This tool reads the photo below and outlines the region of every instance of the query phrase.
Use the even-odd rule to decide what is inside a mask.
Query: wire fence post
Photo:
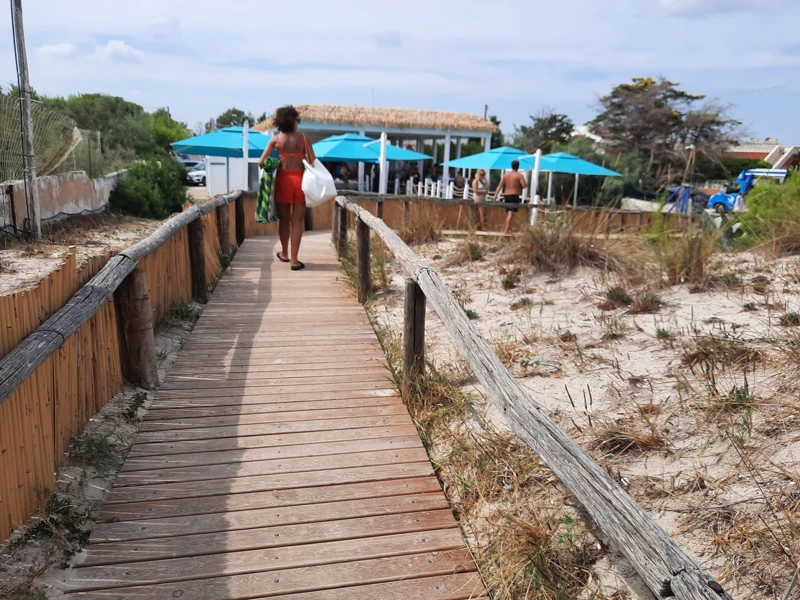
[[[33,129],[33,122],[31,108],[31,90],[25,45],[22,7],[21,0],[12,0],[12,10],[13,27],[18,79],[18,88],[22,126],[22,143],[25,179],[25,187],[28,212],[28,228],[33,238],[41,241],[41,225],[38,190],[36,182],[36,169],[34,160]]]

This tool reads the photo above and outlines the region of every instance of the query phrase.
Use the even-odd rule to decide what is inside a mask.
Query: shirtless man
[[[503,202],[508,203],[517,204],[521,203],[521,195],[527,184],[524,177],[519,171],[519,161],[514,160],[511,164],[512,172],[504,174],[495,192],[495,199],[499,201],[501,192],[503,193]],[[513,214],[517,212],[518,208],[507,208],[507,215],[503,234],[509,233]]]

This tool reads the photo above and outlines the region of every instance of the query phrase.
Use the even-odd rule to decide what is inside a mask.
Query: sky
[[[164,106],[191,128],[233,106],[258,115],[285,104],[319,103],[447,110],[483,114],[486,104],[508,134],[544,107],[566,114],[579,125],[597,115],[597,100],[614,86],[637,76],[664,76],[693,93],[701,93],[730,106],[730,114],[742,122],[748,137],[777,137],[782,143],[800,145],[800,0],[574,0],[514,2],[503,0],[382,0],[305,0],[295,3],[264,0],[22,0],[32,85],[40,94],[57,95],[96,92],[122,96],[151,110]],[[15,81],[10,15],[6,7],[0,14],[0,86]]]

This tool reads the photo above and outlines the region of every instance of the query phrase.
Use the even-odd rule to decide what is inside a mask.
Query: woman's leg
[[[296,203],[292,205],[291,228],[291,265],[296,266],[300,264],[298,258],[299,250],[305,226],[305,221],[306,205],[304,204]]]
[[[279,216],[279,234],[281,246],[281,250],[280,254],[282,258],[289,260],[289,243],[291,227],[292,209],[292,205],[287,203],[277,203],[277,208]]]

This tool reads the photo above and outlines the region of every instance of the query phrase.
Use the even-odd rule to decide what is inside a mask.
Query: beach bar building
[[[347,133],[355,133],[377,139],[385,133],[390,143],[423,153],[426,144],[434,150],[429,153],[436,157],[439,143],[443,145],[443,184],[447,183],[450,177],[449,162],[461,157],[461,145],[472,139],[482,139],[486,150],[490,149],[491,137],[497,128],[493,123],[476,114],[427,110],[325,105],[298,105],[297,109],[301,120],[299,128],[314,143],[330,136]],[[256,130],[272,135],[276,132],[273,119],[269,118],[255,126]],[[358,163],[358,183],[360,191],[364,189],[365,173],[365,163]],[[423,163],[419,160],[418,169],[423,176]]]

